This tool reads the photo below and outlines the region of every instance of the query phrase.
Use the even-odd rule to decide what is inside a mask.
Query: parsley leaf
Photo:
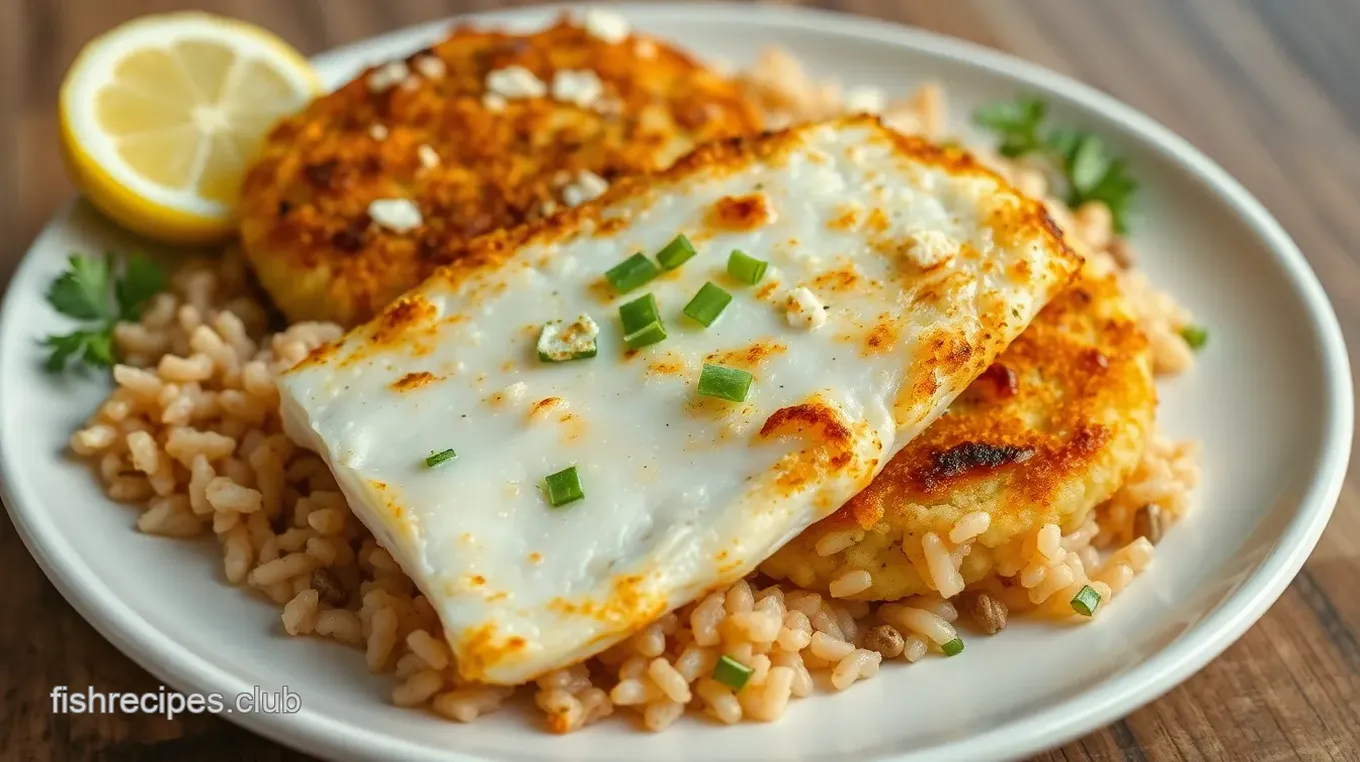
[[[1009,159],[1034,154],[1046,160],[1063,175],[1067,186],[1066,201],[1073,209],[1091,201],[1101,201],[1111,210],[1116,233],[1127,234],[1129,212],[1138,184],[1128,173],[1126,160],[1110,156],[1101,138],[1077,129],[1046,125],[1047,109],[1046,103],[1034,97],[1021,97],[1014,101],[991,104],[974,113],[975,122],[997,134],[1000,139],[998,151]]]
[[[111,317],[108,293],[110,274],[110,261],[76,255],[72,255],[68,261],[68,269],[52,282],[47,294],[47,300],[60,313],[81,320],[102,320]]]
[[[114,325],[121,320],[135,320],[151,297],[164,288],[164,274],[141,254],[134,254],[121,264],[112,253],[101,259],[74,254],[68,259],[68,268],[52,282],[47,293],[47,301],[61,314],[87,322],[86,326],[70,333],[49,335],[40,343],[50,351],[44,365],[50,372],[62,372],[74,361],[97,367],[110,367],[117,361],[112,336]]]
[[[1014,102],[1003,102],[980,109],[975,116],[976,121],[981,125],[999,133],[1003,139],[998,150],[1004,155],[1013,158],[1040,149],[1040,128],[1046,115],[1047,105],[1041,100],[1030,98],[1022,98]]]
[[[156,294],[164,290],[165,280],[163,272],[141,254],[137,253],[130,256],[126,262],[122,276],[115,285],[115,293],[119,308],[119,316],[121,320],[136,320],[146,303]]]
[[[61,372],[66,368],[70,359],[81,354],[87,340],[87,331],[76,331],[70,334],[60,335],[55,334],[47,336],[42,343],[51,350],[44,367],[51,372]]]

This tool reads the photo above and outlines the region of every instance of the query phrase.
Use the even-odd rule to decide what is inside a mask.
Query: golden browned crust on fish
[[[947,413],[896,455],[869,487],[828,518],[810,527],[761,566],[766,574],[825,591],[832,579],[849,570],[869,570],[874,584],[855,599],[890,600],[928,592],[920,538],[929,531],[945,537],[956,520],[972,511],[987,511],[992,522],[965,559],[962,571],[969,584],[986,575],[992,564],[992,550],[1047,523],[1057,523],[1067,531],[1079,526],[1093,507],[1111,496],[1137,464],[1153,419],[1156,402],[1146,339],[1136,326],[1113,275],[1085,274],[1049,304],[1029,328],[958,398]],[[863,538],[853,546],[823,557],[814,548],[821,538],[847,531]]]
[[[567,20],[530,36],[460,27],[448,39],[407,59],[410,78],[375,92],[368,72],[276,126],[242,186],[241,233],[245,251],[266,289],[290,319],[332,319],[348,326],[361,322],[439,267],[462,257],[471,238],[532,219],[547,201],[562,206],[562,188],[586,169],[608,180],[661,168],[702,141],[758,130],[759,118],[738,87],[670,46],[635,35],[615,45],[602,42]],[[508,101],[503,111],[483,105],[488,71],[523,66],[551,87],[554,71],[591,69],[605,85],[600,105],[581,107],[547,97]],[[367,212],[371,200],[409,198],[422,211],[423,225],[404,235],[374,225]],[[430,151],[439,158],[435,167],[421,160]],[[438,78],[421,74],[440,68]]]

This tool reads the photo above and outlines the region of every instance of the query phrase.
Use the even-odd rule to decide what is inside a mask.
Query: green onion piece
[[[675,269],[696,255],[697,251],[688,239],[681,233],[657,254],[657,259],[663,269],[670,270]]]
[[[752,374],[746,371],[717,365],[704,364],[697,389],[700,395],[715,397],[734,402],[743,402],[748,394],[753,378]]]
[[[768,266],[767,262],[751,257],[739,250],[732,250],[727,265],[727,273],[742,284],[753,285],[761,280]]]
[[[955,637],[954,639],[941,645],[941,649],[945,655],[951,657],[963,652],[964,648],[964,643],[961,638]]]
[[[630,333],[660,320],[659,311],[654,295],[650,293],[619,306],[619,312],[625,333]]]
[[[606,277],[616,290],[620,293],[625,293],[637,288],[655,278],[659,273],[659,269],[646,256],[639,252],[626,259],[606,272]]]
[[[746,684],[754,670],[726,655],[722,655],[715,666],[712,675],[713,679],[729,687],[735,692],[739,692]]]
[[[624,343],[630,349],[638,349],[658,343],[668,337],[662,323],[658,321],[649,324],[638,330],[624,335]]]
[[[454,449],[448,449],[441,452],[431,454],[424,460],[427,467],[433,468],[458,457]]]
[[[683,309],[684,314],[706,327],[711,326],[732,300],[732,295],[720,287],[707,281]]]
[[[553,507],[559,507],[583,499],[584,493],[576,466],[572,466],[564,470],[550,475],[545,478],[548,502]]]
[[[1205,328],[1200,326],[1190,325],[1181,329],[1180,333],[1183,338],[1191,349],[1197,351],[1205,346],[1208,338],[1208,334]]]
[[[656,343],[666,338],[665,328],[660,319],[659,312],[654,295],[649,293],[644,296],[620,306],[619,311],[624,333],[624,344],[631,349],[636,349]]]
[[[1093,616],[1101,600],[1100,594],[1088,584],[1077,593],[1071,601],[1071,607],[1077,613],[1088,617]]]

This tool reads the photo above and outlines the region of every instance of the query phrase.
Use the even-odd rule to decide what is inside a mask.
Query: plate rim
[[[1298,502],[1296,512],[1258,566],[1213,611],[1151,657],[1102,684],[978,734],[925,747],[890,751],[880,762],[910,762],[936,755],[978,760],[1016,759],[1052,748],[1119,719],[1186,680],[1229,647],[1278,599],[1311,553],[1328,522],[1342,488],[1352,444],[1354,400],[1348,353],[1334,309],[1302,252],[1266,208],[1218,164],[1152,118],[1092,86],[1016,56],[948,35],[881,20],[824,10],[715,2],[610,4],[611,8],[639,18],[679,14],[718,14],[747,23],[832,31],[866,38],[984,70],[987,74],[1059,97],[1075,109],[1117,121],[1168,164],[1186,171],[1190,177],[1224,202],[1279,263],[1300,298],[1321,351],[1327,419],[1312,480]],[[233,676],[200,660],[195,651],[170,640],[136,614],[72,552],[60,529],[42,521],[42,511],[19,507],[3,434],[0,430],[0,495],[17,534],[57,590],[104,638],[160,680],[181,689],[228,694],[250,688]],[[407,758],[478,762],[484,758],[450,748],[434,754],[426,747],[357,728],[304,708],[299,714],[226,714],[229,721],[287,746],[334,758],[385,757],[399,751]],[[452,16],[387,32],[320,53],[311,59],[319,68],[369,48],[434,33],[456,22],[521,22],[581,9],[582,3],[555,3]],[[12,276],[0,312],[0,326],[16,321],[14,294],[36,266],[31,256],[79,201],[75,199],[53,215],[29,247]],[[37,506],[36,496],[29,495],[24,505]]]

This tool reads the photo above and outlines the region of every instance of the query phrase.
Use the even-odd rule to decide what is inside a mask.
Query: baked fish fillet
[[[595,9],[584,24],[566,17],[548,28],[526,34],[462,27],[429,49],[370,70],[276,126],[263,143],[242,187],[240,210],[241,245],[262,285],[290,320],[331,320],[349,327],[365,321],[439,267],[457,261],[477,235],[529,221],[625,175],[662,169],[703,141],[758,131],[760,121],[738,86],[667,43],[639,34],[602,39],[588,21],[607,12]],[[396,230],[376,212],[397,203],[410,218]]]
[[[597,653],[668,610],[749,572],[788,540],[856,495],[900,447],[930,424],[1064,286],[1079,264],[1041,208],[960,153],[894,134],[870,118],[853,118],[704,146],[659,175],[622,181],[600,200],[537,224],[483,238],[461,264],[440,271],[368,323],[315,353],[281,379],[283,415],[290,431],[326,458],[354,509],[439,611],[464,678],[513,685]],[[605,274],[638,251],[676,264],[679,233],[693,243],[694,256],[621,295]],[[700,394],[705,364],[753,374],[742,402]],[[648,294],[654,299],[664,339],[638,348],[639,336],[657,337],[657,327],[631,325],[626,347],[620,307]],[[729,291],[732,300],[708,328],[682,312],[707,282]],[[745,285],[727,271],[734,249],[770,264],[758,283]],[[574,466],[584,498],[554,507],[575,492],[544,478]]]

